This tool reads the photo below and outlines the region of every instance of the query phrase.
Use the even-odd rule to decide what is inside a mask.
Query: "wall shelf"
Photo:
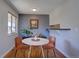
[[[61,29],[60,24],[55,24],[53,25],[49,25],[49,30],[72,30],[69,28],[62,28]]]
[[[51,28],[48,30],[72,30],[69,28]]]

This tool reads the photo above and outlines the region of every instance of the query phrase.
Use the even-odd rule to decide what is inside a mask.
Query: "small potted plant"
[[[22,28],[21,33],[24,38],[31,37],[33,33],[30,31],[26,29],[23,29]]]

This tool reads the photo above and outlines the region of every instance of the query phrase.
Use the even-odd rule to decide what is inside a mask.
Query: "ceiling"
[[[17,9],[20,14],[48,14],[55,10],[57,7],[63,4],[65,0],[7,0],[10,1],[13,6]],[[35,8],[38,10],[35,12],[33,12],[32,9]]]

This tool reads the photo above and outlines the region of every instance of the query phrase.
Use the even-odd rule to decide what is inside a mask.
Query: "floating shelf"
[[[48,30],[72,30],[69,28],[51,28]]]
[[[60,24],[55,24],[53,25],[49,25],[49,30],[72,30],[69,28],[62,28],[61,29]]]

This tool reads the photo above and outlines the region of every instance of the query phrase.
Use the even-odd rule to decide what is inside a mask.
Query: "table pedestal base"
[[[28,58],[30,58],[32,47],[32,46],[29,47]],[[45,57],[43,48],[44,47],[40,46],[42,53],[43,59]]]

